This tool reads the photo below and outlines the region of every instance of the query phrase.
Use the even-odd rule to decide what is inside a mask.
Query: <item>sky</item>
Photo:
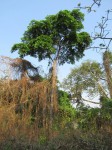
[[[20,56],[16,53],[18,52],[11,53],[11,47],[16,43],[20,42],[22,36],[25,31],[31,20],[35,19],[36,20],[42,20],[48,15],[56,14],[57,13],[61,10],[72,10],[76,7],[79,2],[81,2],[82,6],[89,6],[92,2],[92,0],[86,1],[88,0],[12,0],[8,1],[4,0],[0,0],[0,55],[5,56],[11,57],[12,58],[16,58]],[[95,7],[96,11],[96,12],[87,13],[85,10],[81,10],[85,13],[85,21],[83,22],[84,26],[84,31],[88,32],[90,35],[94,30],[94,28],[101,19],[102,16],[105,16],[105,11],[109,9],[112,9],[112,0],[102,0],[102,4],[99,8]],[[89,59],[94,60],[101,61],[101,52],[97,52],[94,50],[90,49],[85,51],[85,56],[80,61],[75,63],[74,65],[66,64],[62,66],[58,67],[58,79],[61,81],[70,73],[71,69],[75,67],[80,65],[81,63],[82,62]],[[48,71],[48,66],[47,61],[44,61],[38,62],[38,59],[33,58],[29,56],[24,58],[28,60],[34,65],[37,66],[42,66],[42,67],[46,74]],[[112,28],[112,24],[110,24],[111,29]]]

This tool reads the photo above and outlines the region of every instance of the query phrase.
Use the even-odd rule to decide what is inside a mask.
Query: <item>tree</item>
[[[56,77],[57,73],[56,72],[57,64],[62,65],[66,62],[69,63],[73,64],[77,60],[78,60],[84,56],[84,50],[89,46],[91,42],[91,38],[87,32],[82,31],[83,27],[82,21],[84,20],[84,14],[79,11],[78,9],[70,11],[66,10],[60,11],[55,15],[50,15],[45,18],[45,20],[35,21],[37,20],[32,20],[29,25],[22,38],[20,43],[13,45],[11,52],[12,51],[13,52],[17,50],[20,57],[23,57],[29,55],[35,57],[40,61],[47,58],[49,59],[49,63],[53,63],[52,66],[52,80],[51,109],[50,108],[51,119],[52,121],[52,114],[54,107],[57,108],[54,104],[56,104]]]
[[[48,58],[49,62],[53,62],[53,69],[52,73],[54,78],[56,78],[56,72],[57,62],[60,65],[64,64],[65,62],[73,64],[76,60],[81,59],[84,54],[84,50],[88,47],[91,42],[90,35],[86,32],[79,32],[83,29],[83,25],[82,22],[84,19],[84,14],[83,14],[77,9],[75,10],[69,11],[67,10],[61,11],[55,15],[51,15],[46,17],[45,20],[38,21],[34,20],[31,21],[21,40],[21,43],[15,44],[12,48],[12,52],[13,52],[17,50],[21,58],[22,57],[29,55],[34,57],[38,57],[39,61],[44,60],[42,59]],[[53,82],[55,86],[55,79]]]
[[[106,12],[106,15],[101,17],[101,21],[99,22],[97,22],[97,24],[94,29],[94,32],[93,32],[91,37],[93,42],[95,43],[88,48],[92,49],[90,48],[94,49],[103,51],[102,52],[102,59],[104,68],[105,76],[107,81],[109,94],[111,99],[112,97],[112,84],[111,69],[112,71],[111,64],[111,50],[112,38],[111,36],[112,32],[111,27],[108,26],[111,24],[109,24],[111,20],[110,14],[112,13],[112,9],[108,9]],[[88,12],[95,11],[93,8],[95,5],[99,7],[100,5],[101,7],[102,1],[103,0],[92,0],[91,5],[89,6],[85,6],[85,7],[80,4],[78,4],[78,8],[81,9],[86,9]]]
[[[84,50],[88,47],[91,42],[90,35],[86,32],[82,32],[80,31],[84,28],[83,27],[82,21],[84,20],[84,14],[79,11],[78,9],[70,11],[66,10],[61,11],[55,15],[51,15],[46,17],[45,20],[38,21],[34,20],[31,21],[21,40],[21,43],[15,44],[13,46],[11,51],[13,52],[17,50],[21,58],[22,57],[29,55],[34,57],[38,57],[39,61],[44,60],[42,59],[48,58],[50,62],[56,60],[59,64],[60,65],[64,64],[65,62],[73,64],[76,60],[81,59],[84,54]]]
[[[83,95],[85,92],[89,98],[92,98],[99,95],[101,96],[108,97],[108,93],[110,92],[107,92],[108,87],[107,84],[107,79],[105,77],[104,67],[100,64],[96,62],[88,61],[87,61],[83,63],[78,67],[73,69],[66,79],[63,81],[62,86],[65,90],[68,90],[71,95],[73,101],[73,98],[77,104],[84,100],[85,101],[91,102],[96,104],[98,103],[93,101],[87,100],[83,97]]]

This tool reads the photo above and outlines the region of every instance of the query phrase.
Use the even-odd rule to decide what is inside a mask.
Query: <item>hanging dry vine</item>
[[[15,115],[19,115],[23,121],[26,117],[28,122],[29,119],[29,122],[35,126],[36,130],[38,130],[38,134],[40,134],[40,130],[44,128],[45,132],[50,139],[53,122],[57,108],[57,103],[56,105],[57,100],[54,100],[57,98],[56,94],[57,93],[53,91],[52,82],[47,80],[47,79],[42,80],[42,78],[39,73],[39,67],[34,67],[29,61],[18,58],[17,59],[13,59],[6,57],[1,57],[1,66],[3,64],[7,66],[5,70],[4,68],[2,74],[8,69],[10,73],[8,74],[7,72],[7,79],[5,74],[4,77],[0,79],[0,102],[1,106],[7,105],[8,106],[10,105],[11,110],[15,110]],[[52,117],[52,125],[51,122],[51,118]],[[51,116],[51,112],[52,112],[52,116]]]

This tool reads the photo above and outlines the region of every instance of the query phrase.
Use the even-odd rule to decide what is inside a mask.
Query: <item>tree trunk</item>
[[[58,105],[57,100],[57,60],[54,60],[53,64],[52,77],[52,102],[51,102],[55,113],[57,110]]]
[[[55,111],[56,113],[58,108],[57,97],[57,60],[54,60],[52,68],[52,72],[51,85],[51,95],[50,110],[50,129],[51,127],[50,131],[51,129],[50,134],[52,138],[52,128]]]
[[[109,55],[110,55],[109,51],[105,51],[103,54],[103,63],[106,75],[108,88],[109,92],[110,98],[112,98],[112,79],[111,72],[110,59]]]

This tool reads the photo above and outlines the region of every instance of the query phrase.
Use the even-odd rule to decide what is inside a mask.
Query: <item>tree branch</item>
[[[92,11],[96,12],[95,11],[93,8],[95,4],[96,5],[99,7],[101,5],[101,1],[103,0],[93,0],[93,3],[89,6],[81,6],[81,3],[78,4],[76,8],[81,9],[86,9],[88,13],[92,12]]]
[[[84,101],[95,104],[101,104],[99,102],[95,102],[91,100],[87,100],[83,98],[82,97],[83,101]]]

